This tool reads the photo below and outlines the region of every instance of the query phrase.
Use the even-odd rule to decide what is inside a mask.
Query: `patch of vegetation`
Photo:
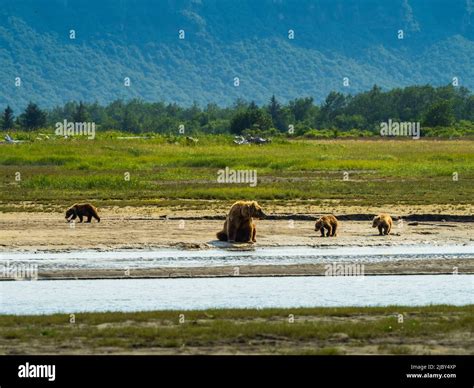
[[[244,350],[264,353],[343,354],[373,343],[379,343],[378,352],[390,354],[409,354],[415,352],[413,346],[423,344],[427,339],[458,352],[460,346],[467,351],[472,351],[473,344],[471,340],[455,341],[455,336],[468,336],[474,324],[474,306],[443,306],[411,307],[397,306],[361,308],[346,307],[342,308],[250,309],[234,309],[195,311],[160,311],[125,313],[76,313],[75,324],[70,324],[68,314],[57,314],[44,316],[0,316],[0,351],[5,352],[25,344],[34,342],[39,350],[61,346],[65,348],[79,346],[83,349],[92,348],[99,353],[102,348],[113,348],[119,351],[132,352],[137,349],[155,351],[168,348],[191,348],[195,353],[212,346],[217,350],[224,348],[230,353]],[[404,323],[398,323],[398,314],[404,314]],[[184,322],[180,324],[180,314],[184,314]],[[295,317],[291,322],[289,316]]]
[[[414,86],[386,91],[375,85],[371,90],[353,95],[332,91],[320,105],[315,104],[312,97],[297,98],[282,105],[273,94],[267,104],[259,106],[253,102],[238,100],[230,107],[221,107],[210,103],[204,109],[194,103],[191,107],[183,107],[175,104],[153,103],[135,99],[129,101],[117,100],[104,107],[96,103],[71,102],[48,111],[42,110],[37,104],[30,102],[24,111],[14,120],[13,110],[8,105],[0,118],[0,127],[6,131],[18,130],[57,129],[57,124],[90,123],[99,131],[114,130],[135,134],[167,134],[177,139],[179,134],[195,135],[206,134],[226,134],[281,137],[326,138],[369,137],[381,134],[381,123],[394,122],[412,123],[420,125],[418,136],[443,137],[474,137],[474,96],[467,88],[450,85],[435,88],[431,86]],[[138,150],[130,149],[131,154],[139,156]],[[67,134],[61,130],[59,134]]]
[[[191,201],[213,200],[232,201],[238,198],[263,201],[318,200],[334,200],[344,204],[468,204],[474,195],[474,142],[467,140],[440,141],[432,140],[286,140],[260,146],[234,144],[231,137],[225,135],[201,136],[197,144],[186,144],[184,137],[154,136],[147,139],[120,139],[122,133],[110,132],[101,133],[94,141],[83,138],[57,138],[51,133],[49,139],[41,139],[29,132],[21,136],[28,142],[1,146],[0,165],[0,206],[4,209],[17,202],[30,201],[41,204],[54,204],[63,206],[75,201],[86,200],[95,201],[99,206],[118,203],[131,205],[168,203],[185,204]],[[258,174],[258,186],[252,187],[247,184],[221,184],[217,182],[217,171],[226,167],[233,169],[256,169]],[[459,180],[452,180],[455,172]],[[343,180],[346,172],[348,180]]]

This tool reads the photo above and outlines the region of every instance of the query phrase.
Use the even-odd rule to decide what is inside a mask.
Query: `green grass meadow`
[[[230,136],[201,136],[197,145],[186,144],[185,138],[157,136],[146,139],[119,139],[119,132],[99,133],[94,141],[79,137],[66,139],[50,135],[49,140],[34,133],[21,133],[15,137],[26,139],[22,144],[0,144],[0,205],[5,211],[12,204],[28,201],[44,204],[66,205],[76,201],[94,201],[100,206],[116,204],[131,205],[174,203],[178,204],[184,200],[215,200],[256,199],[260,201],[291,200],[311,201],[334,200],[347,205],[416,204],[470,204],[474,195],[474,142],[470,140],[368,140],[356,139],[318,140],[276,139],[269,145],[234,145]],[[256,188],[246,184],[222,184],[217,182],[217,171],[226,167],[232,169],[257,170],[258,182]],[[452,178],[456,172],[458,180]]]
[[[400,354],[421,352],[429,353],[440,345],[457,350],[472,348],[472,342],[469,338],[474,324],[473,306],[443,306],[409,307],[399,306],[377,307],[305,308],[283,309],[231,309],[196,311],[159,311],[124,313],[76,313],[72,323],[70,314],[61,314],[34,316],[0,316],[0,352],[9,349],[14,352],[26,346],[29,352],[46,352],[60,348],[64,352],[75,352],[88,348],[96,353],[113,351],[133,352],[138,350],[158,352],[162,349],[178,349],[194,348],[193,352],[207,352],[210,346],[215,350],[275,353],[297,352],[301,354],[343,354],[351,350],[365,352],[359,349],[364,346],[375,346],[375,352],[382,354]],[[399,315],[403,315],[403,322],[399,321]]]

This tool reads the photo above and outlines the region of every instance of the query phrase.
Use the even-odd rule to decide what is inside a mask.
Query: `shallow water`
[[[171,309],[181,311],[191,309],[226,308],[304,307],[327,306],[373,306],[398,304],[412,306],[418,305],[441,304],[466,305],[474,303],[474,275],[423,275],[403,276],[390,276],[342,277],[298,277],[222,278],[158,279],[86,280],[30,281],[8,281],[0,282],[0,314],[29,314],[72,313],[84,311],[134,311]]]
[[[0,252],[0,265],[37,265],[39,271],[51,269],[76,269],[131,268],[220,266],[229,265],[233,266],[246,265],[282,265],[338,262],[365,263],[384,261],[436,259],[474,259],[474,245],[408,245],[365,247],[356,246],[352,247],[282,247],[252,248],[244,250],[230,250],[220,249],[198,250],[193,251],[173,249],[104,251],[79,251],[54,253]]]

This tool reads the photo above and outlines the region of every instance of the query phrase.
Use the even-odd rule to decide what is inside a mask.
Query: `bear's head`
[[[265,218],[265,214],[262,210],[261,208],[256,201],[252,201],[242,207],[241,212],[242,216],[246,218],[256,218],[261,219]]]
[[[66,212],[66,216],[65,217],[69,222],[69,218],[75,215],[76,215],[76,211],[75,207],[73,207],[69,208]]]
[[[378,226],[380,223],[380,216],[376,216],[375,218],[374,216],[372,227],[374,228],[378,227]]]
[[[315,223],[315,231],[317,231],[321,230],[321,229],[323,226],[323,221],[324,220],[320,219]]]

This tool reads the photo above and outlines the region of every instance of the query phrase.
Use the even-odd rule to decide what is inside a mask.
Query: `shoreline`
[[[437,247],[453,247],[474,246],[474,239],[468,241],[448,242],[438,241],[432,243],[428,241],[409,241],[407,244],[402,241],[368,241],[367,244],[348,244],[344,242],[340,243],[334,239],[330,238],[326,244],[326,238],[320,243],[298,244],[297,242],[284,245],[270,242],[264,243],[231,243],[219,241],[218,240],[198,243],[178,242],[173,242],[166,244],[145,244],[141,245],[133,244],[126,244],[114,246],[92,246],[84,248],[76,248],[71,246],[63,247],[36,247],[27,245],[18,247],[10,247],[0,244],[0,255],[17,254],[53,254],[53,255],[85,252],[94,253],[123,253],[130,252],[134,253],[167,252],[184,252],[188,251],[195,252],[217,251],[222,253],[251,252],[258,250],[274,250],[276,254],[278,250],[295,249],[318,249],[327,250],[331,253],[338,249],[359,248],[411,248],[416,247],[420,248]],[[390,237],[395,236],[399,237],[401,236],[393,233]]]

